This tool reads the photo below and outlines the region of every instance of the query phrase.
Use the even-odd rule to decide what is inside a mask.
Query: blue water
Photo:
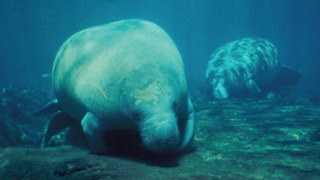
[[[284,63],[301,72],[303,76],[302,82],[297,87],[298,95],[320,96],[320,82],[317,77],[320,69],[319,47],[320,37],[320,0],[268,0],[264,1],[256,0],[92,0],[62,1],[50,0],[46,1],[40,0],[0,0],[0,87],[15,86],[30,86],[34,87],[45,86],[50,86],[50,78],[46,78],[46,74],[50,73],[55,55],[63,41],[76,32],[89,27],[124,19],[141,18],[155,22],[166,30],[176,43],[184,59],[189,86],[190,90],[198,90],[205,81],[204,75],[207,63],[213,51],[225,43],[245,37],[252,36],[268,39],[278,47],[279,56]]]

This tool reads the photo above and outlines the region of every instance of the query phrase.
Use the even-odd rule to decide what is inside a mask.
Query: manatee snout
[[[155,131],[151,138],[152,138],[153,143],[159,150],[160,151],[172,151],[176,148],[179,143],[180,137],[178,129],[177,130],[176,126],[170,125],[163,125],[159,127],[155,129]]]
[[[173,115],[164,115],[162,116],[155,116],[146,121],[146,123],[143,128],[141,134],[143,143],[146,149],[150,150],[155,152],[162,153],[174,152],[177,148],[180,142],[180,136],[176,117]]]

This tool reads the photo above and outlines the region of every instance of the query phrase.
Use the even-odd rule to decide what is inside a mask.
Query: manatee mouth
[[[148,123],[144,125],[146,127],[141,130],[141,135],[144,147],[149,150],[154,152],[161,153],[165,153],[174,152],[177,148],[180,142],[180,137],[179,132],[176,121],[176,118],[172,119],[171,115],[170,117],[166,117],[166,120],[157,120],[157,117],[154,117],[148,120]],[[151,123],[151,122],[155,122],[156,123]]]

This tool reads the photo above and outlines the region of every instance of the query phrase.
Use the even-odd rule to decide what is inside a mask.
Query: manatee
[[[280,86],[281,87],[293,85],[299,82],[301,77],[300,73],[287,66],[282,64],[278,58],[277,49],[272,43],[264,39],[258,38],[245,38],[228,43],[214,51],[208,64],[206,72],[206,77],[210,88],[211,94],[214,98],[221,99],[232,97],[256,97],[260,96],[275,97],[272,93],[276,93]]]
[[[68,125],[72,124],[73,120],[80,123],[92,153],[107,153],[109,148],[104,135],[113,130],[132,130],[138,132],[144,148],[155,153],[179,153],[189,146],[194,136],[195,123],[193,106],[187,94],[187,86],[185,77],[184,66],[181,56],[174,43],[167,33],[157,25],[148,21],[136,19],[120,21],[83,30],[75,34],[63,43],[56,56],[52,72],[52,81],[54,93],[56,98],[36,113],[58,112],[48,125],[45,134],[44,143],[45,145],[52,135]]]

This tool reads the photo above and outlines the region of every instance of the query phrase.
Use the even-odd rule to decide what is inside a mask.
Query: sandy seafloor
[[[166,156],[151,154],[138,148],[132,147],[128,148],[122,152],[112,154],[98,155],[90,154],[88,150],[68,145],[44,148],[38,148],[41,138],[43,125],[50,117],[35,118],[30,116],[30,111],[37,106],[50,98],[47,94],[29,89],[25,90],[18,90],[2,91],[0,107],[1,142],[0,155],[0,179],[320,179],[320,104],[318,99],[302,98],[283,98],[271,100],[263,99],[234,99],[214,101],[203,100],[196,95],[192,96],[196,113],[195,116],[197,121],[195,139],[192,147],[181,155],[173,156]],[[18,111],[20,115],[16,118]]]

